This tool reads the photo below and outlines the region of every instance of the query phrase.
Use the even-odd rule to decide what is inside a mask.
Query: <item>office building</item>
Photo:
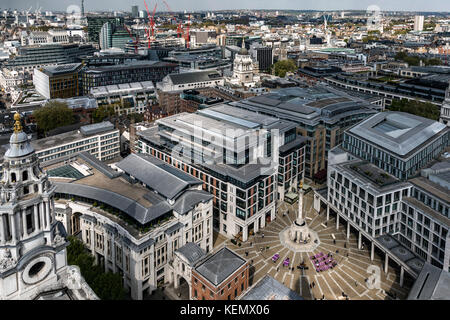
[[[316,177],[321,179],[326,177],[325,173],[327,166],[327,152],[342,142],[343,132],[347,128],[376,113],[375,106],[355,97],[350,96],[345,93],[324,85],[316,85],[311,87],[295,87],[278,89],[266,94],[235,102],[229,103],[231,106],[295,122],[298,128],[298,133],[307,138],[305,165],[305,176],[312,178]]]
[[[61,161],[45,168],[50,179],[55,185],[55,196],[59,198],[56,208],[60,219],[71,225],[67,229],[72,230],[82,239],[98,264],[106,271],[121,274],[125,290],[129,292],[132,299],[140,300],[149,295],[160,285],[180,280],[182,270],[173,264],[176,251],[191,245],[198,246],[200,253],[212,251],[213,242],[212,225],[212,196],[201,190],[201,181],[171,167],[163,161],[150,156],[133,154],[114,165],[114,170],[88,153],[82,153],[70,161]]]
[[[97,104],[99,107],[103,105],[107,106],[110,105],[114,106],[115,112],[117,114],[145,113],[146,108],[156,103],[157,99],[156,95],[156,91],[152,82],[148,80],[147,82],[129,83],[97,87],[91,89],[89,96],[95,99]]]
[[[424,23],[424,16],[416,15],[414,18],[414,31],[418,32],[423,31]]]
[[[162,81],[165,76],[172,73],[178,73],[178,65],[164,62],[146,61],[138,61],[136,62],[120,65],[97,67],[86,70],[82,73],[83,92],[87,94],[94,88],[102,86],[125,84],[126,83],[153,81],[154,83]]]
[[[203,181],[203,190],[213,193],[214,228],[227,237],[238,237],[243,241],[247,241],[248,235],[258,231],[275,218],[277,199],[283,200],[285,195],[297,187],[304,171],[305,138],[297,136],[295,123],[290,122],[225,105],[217,105],[198,111],[193,114],[183,113],[157,120],[155,127],[137,133],[138,138],[136,148],[137,152],[153,155]]]
[[[9,70],[13,70],[27,72],[31,72],[36,68],[40,68],[48,66],[52,66],[62,64],[80,63],[80,57],[93,54],[96,50],[90,45],[66,44],[50,44],[48,45],[43,45],[20,47],[17,56],[4,63],[4,67],[8,68]]]
[[[399,179],[404,180],[414,176],[433,159],[441,154],[448,145],[450,134],[449,129],[443,124],[436,121],[420,117],[405,113],[395,112],[383,112],[369,118],[343,133],[342,148],[358,157],[371,163],[383,170]]]
[[[34,70],[33,81],[36,91],[46,98],[48,99],[63,98],[72,98],[80,95],[80,72],[82,68],[82,63],[77,63],[75,64],[69,64],[47,67]]]
[[[363,237],[371,242],[371,259],[376,248],[385,254],[385,271],[390,258],[400,266],[400,284],[403,284],[405,271],[415,280],[426,262],[448,271],[450,259],[450,238],[448,232],[450,227],[449,186],[448,172],[450,172],[450,163],[442,154],[450,144],[450,129],[441,123],[401,112],[387,112],[377,114],[348,130],[344,134],[344,143],[329,152],[327,197],[328,201],[328,214],[336,214],[337,220],[336,228],[339,228],[339,220],[347,225],[347,239],[351,230],[356,230],[358,234],[358,247],[361,247]]]
[[[104,50],[115,48],[125,49],[127,45],[132,39],[127,31],[123,25],[117,25],[110,22],[106,22],[102,27],[99,34],[99,44],[101,49]]]
[[[139,16],[139,6],[135,6],[137,5],[133,6],[132,7],[132,17],[134,18],[138,18]]]
[[[175,114],[183,111],[181,104],[181,95],[184,90],[196,90],[206,88],[211,88],[224,85],[224,78],[216,71],[203,71],[201,72],[192,72],[167,75],[161,82],[157,83],[157,87],[159,99],[159,103],[163,110],[168,114]]]
[[[93,43],[97,45],[99,44],[99,35],[101,30],[105,23],[111,23],[111,24],[116,26],[123,25],[125,20],[121,17],[99,17],[93,16],[91,17],[87,17],[88,29],[88,41]]]
[[[273,49],[270,47],[265,47],[259,44],[256,44],[252,45],[249,51],[253,60],[257,61],[258,65],[260,71],[264,72],[268,72],[273,64],[274,63],[273,58]]]
[[[103,122],[101,123],[83,126],[78,130],[72,131],[45,138],[32,141],[31,143],[36,152],[37,156],[43,164],[63,158],[69,158],[81,152],[87,151],[102,161],[110,160],[116,157],[120,154],[120,141],[119,130],[115,128],[110,122]]]
[[[440,117],[439,121],[442,123],[447,124],[445,125],[450,126],[450,86],[446,91],[446,97],[442,105],[441,110]]]

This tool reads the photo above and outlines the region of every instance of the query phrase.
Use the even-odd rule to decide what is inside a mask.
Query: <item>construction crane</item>
[[[139,39],[138,34],[136,38],[134,38],[131,32],[128,27],[124,24],[124,27],[127,31],[130,37],[133,41],[135,49],[135,53],[139,52],[138,51],[138,49]]]
[[[144,0],[145,7],[148,14],[149,24],[149,30],[148,28],[146,32],[147,34],[148,46],[149,50],[151,47],[152,37],[154,37],[154,26],[155,28],[154,16],[156,12],[157,5],[156,3],[153,11],[153,15],[151,15],[147,5],[146,1]]]
[[[189,13],[188,18],[188,22],[187,24],[185,36],[186,46],[187,49],[190,49],[190,28],[191,20],[191,16]]]
[[[163,1],[167,8],[170,16],[172,17],[177,25],[177,37],[180,38],[181,38],[183,32],[182,23],[183,22],[178,22],[176,18],[173,13],[173,12],[168,4],[165,0],[163,0]]]

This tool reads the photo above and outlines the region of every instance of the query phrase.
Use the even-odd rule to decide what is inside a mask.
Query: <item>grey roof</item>
[[[434,266],[428,263],[426,263],[423,268],[410,291],[407,300],[450,300],[450,273],[444,270]]]
[[[137,221],[142,224],[146,224],[159,217],[171,211],[171,207],[161,198],[159,203],[155,203],[150,207],[147,208],[134,200],[112,191],[91,186],[74,183],[57,182],[53,182],[56,187],[56,192],[59,193],[77,196],[96,200],[107,204],[124,212]]]
[[[81,158],[96,169],[106,176],[111,179],[121,176],[122,174],[114,170],[103,162],[88,152],[86,151],[79,154],[80,159]]]
[[[173,208],[176,212],[183,215],[192,210],[195,206],[201,202],[207,202],[213,198],[212,194],[206,192],[201,190],[188,190],[181,195],[176,201]]]
[[[285,286],[275,279],[269,275],[266,275],[261,279],[240,298],[240,300],[305,300],[294,291],[289,288]]]
[[[69,73],[74,72],[83,65],[80,63],[74,63],[72,64],[65,64],[54,66],[48,66],[43,69],[42,72],[50,76],[54,76],[55,75]]]
[[[203,276],[203,277],[216,286],[220,284],[242,266],[247,262],[235,253],[226,247],[224,247],[215,253],[207,259],[203,261],[195,268],[196,272]]]
[[[366,140],[376,145],[400,156],[405,157],[411,152],[439,134],[449,129],[443,124],[436,121],[424,118],[410,114],[401,112],[383,112],[375,115],[351,128],[349,132]]]
[[[382,247],[391,253],[397,259],[401,261],[415,272],[419,274],[424,265],[425,262],[419,257],[406,247],[402,245],[399,241],[389,234],[385,234],[375,239]]]
[[[169,199],[173,199],[183,191],[193,185],[197,185],[202,183],[201,181],[190,176],[178,170],[155,158],[141,154],[132,154],[118,163],[117,162],[117,167],[124,171],[160,194]]]
[[[30,143],[29,139],[27,134],[22,131],[19,132],[15,132],[11,135],[8,148],[4,156],[8,158],[17,158],[25,156],[30,154],[34,152],[34,149]]]
[[[182,228],[183,226],[183,224],[179,222],[177,222],[177,223],[170,227],[165,230],[165,233],[169,235]]]
[[[87,136],[96,134],[109,131],[114,129],[115,128],[113,124],[109,121],[105,121],[100,123],[90,125],[82,126],[80,129],[80,131],[83,135]]]
[[[174,74],[169,74],[168,76],[171,80],[174,85],[199,82],[214,81],[222,79],[222,76],[216,71],[203,71],[199,72],[193,72]]]
[[[187,260],[190,265],[191,266],[192,266],[199,261],[204,257],[205,257],[206,253],[200,246],[195,243],[191,242],[188,242],[183,246],[175,251],[175,252],[180,254],[181,255]]]

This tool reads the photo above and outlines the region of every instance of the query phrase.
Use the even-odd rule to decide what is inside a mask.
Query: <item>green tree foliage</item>
[[[125,292],[122,283],[122,279],[120,275],[109,272],[105,273],[103,268],[99,265],[95,265],[95,259],[86,249],[84,243],[80,240],[72,236],[68,237],[70,244],[67,248],[68,265],[77,265],[80,269],[81,274],[92,289],[102,300],[121,300],[125,299]]]
[[[114,106],[110,105],[105,105],[98,107],[92,114],[92,118],[94,123],[98,123],[103,121],[108,118],[114,115],[115,113]]]
[[[298,68],[296,64],[293,60],[289,59],[288,60],[284,60],[276,62],[272,67],[272,72],[277,76],[281,77],[285,77],[286,73],[289,72],[295,72],[299,69]]]
[[[67,105],[67,104],[55,101],[49,101],[44,107],[37,109],[33,112],[33,115],[36,120],[38,128],[42,131],[47,132],[58,127],[69,125],[74,123],[74,117],[73,112]]]
[[[442,63],[441,59],[436,58],[426,59],[422,59],[420,57],[416,56],[410,56],[405,52],[398,52],[395,57],[396,61],[397,60],[403,61],[407,63],[411,66],[418,66],[420,65],[420,61],[422,60],[425,65],[441,65]]]
[[[388,110],[393,111],[398,111],[405,112],[438,121],[440,116],[440,111],[439,107],[431,103],[427,103],[418,101],[417,100],[411,101],[405,99],[399,100],[397,99],[393,101],[391,106],[387,107]]]

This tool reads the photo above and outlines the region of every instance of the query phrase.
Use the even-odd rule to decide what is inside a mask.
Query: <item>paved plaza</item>
[[[297,216],[297,202],[291,207],[286,202],[279,206],[276,219],[255,235],[249,237],[248,241],[238,246],[232,244],[230,240],[217,242],[218,248],[225,244],[238,253],[252,262],[250,273],[251,277],[250,284],[255,283],[265,275],[268,274],[298,293],[306,299],[320,299],[343,300],[347,298],[351,300],[380,300],[396,298],[405,299],[412,283],[405,280],[403,288],[399,284],[399,271],[389,266],[387,274],[383,272],[384,259],[375,254],[373,262],[370,258],[370,246],[361,250],[357,248],[357,237],[352,233],[347,241],[345,229],[342,225],[336,231],[336,219],[332,218],[326,223],[326,210],[322,210],[319,215],[313,208],[313,191],[304,196],[304,214],[311,230],[317,233],[320,240],[318,246],[313,248],[311,252],[295,252],[281,242],[280,233],[292,224]],[[327,271],[317,272],[310,257],[321,252],[325,254],[331,253],[333,258],[337,262],[337,266]],[[366,284],[366,278],[369,282],[374,278],[368,271],[369,267],[374,269],[379,268],[380,274],[380,284],[377,289]],[[283,261],[287,258],[291,259],[289,267],[283,266]],[[275,262],[271,260],[274,254],[279,254],[280,258]],[[308,270],[296,268],[303,262]],[[289,214],[282,214],[289,210]]]

